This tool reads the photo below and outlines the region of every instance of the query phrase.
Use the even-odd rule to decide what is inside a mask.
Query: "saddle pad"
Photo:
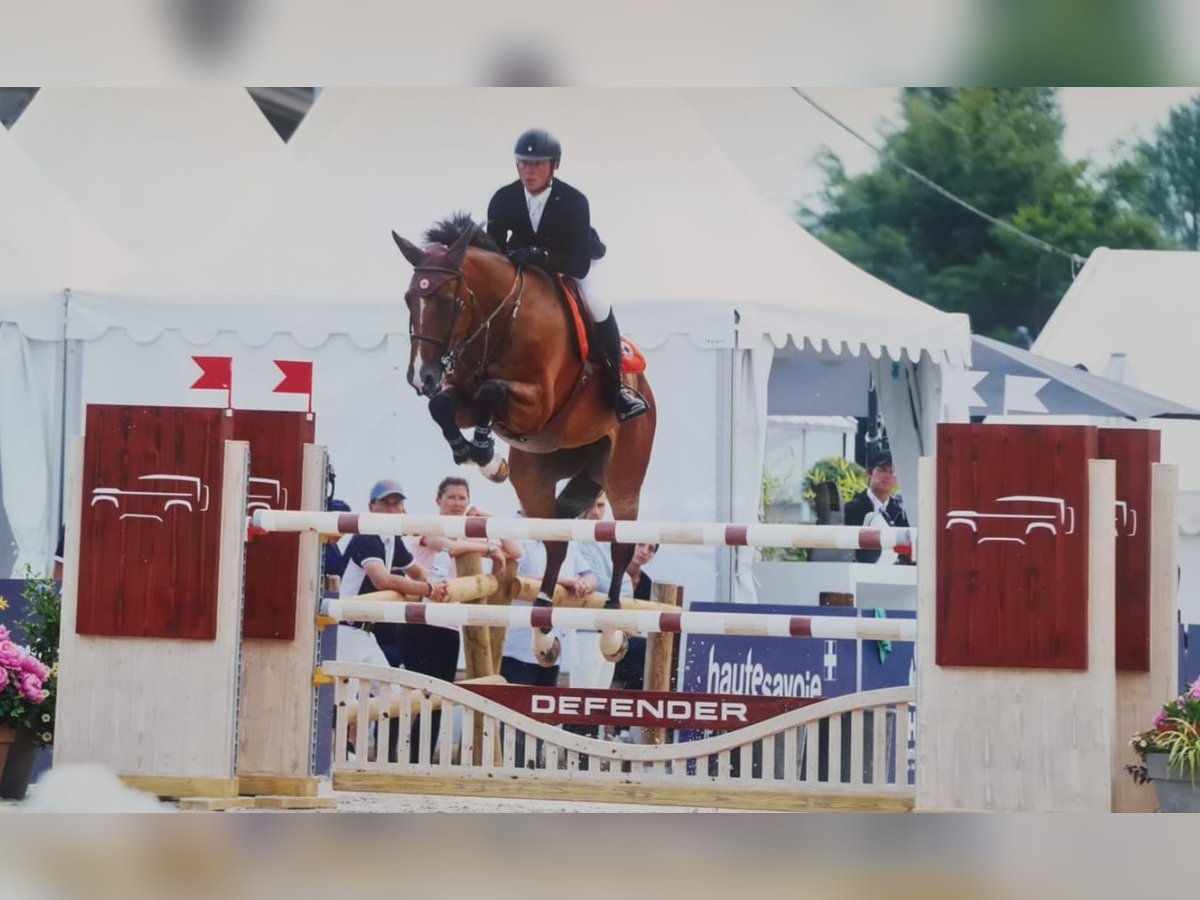
[[[560,274],[556,277],[562,293],[565,298],[568,311],[577,339],[581,360],[589,360],[589,343],[587,329],[581,307],[581,301],[576,291],[576,284],[574,280]]]
[[[645,372],[648,363],[643,353],[632,340],[625,336],[621,337],[621,368],[622,374],[640,374]]]

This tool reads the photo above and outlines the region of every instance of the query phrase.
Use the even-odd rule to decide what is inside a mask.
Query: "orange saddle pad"
[[[622,374],[641,374],[645,372],[647,364],[645,356],[637,345],[629,337],[622,336],[621,340],[622,360],[621,368]]]

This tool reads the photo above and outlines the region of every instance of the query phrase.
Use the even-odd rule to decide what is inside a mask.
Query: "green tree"
[[[939,88],[905,90],[902,96],[903,122],[885,134],[884,151],[971,205],[1069,253],[1085,258],[1096,246],[1161,247],[1165,242],[1157,223],[1122,197],[1117,181],[1090,177],[1086,164],[1066,162],[1060,150],[1064,125],[1054,88]],[[1039,248],[957,204],[884,159],[875,170],[850,178],[836,155],[826,152],[820,161],[826,180],[818,208],[801,208],[800,221],[837,252],[888,283],[943,310],[969,313],[976,332],[1006,338],[1018,324],[1037,334],[1073,278],[1071,260]]]
[[[1180,247],[1200,251],[1200,94],[1189,102],[1171,110],[1166,124],[1157,127],[1153,141],[1141,141],[1135,145],[1131,157],[1115,166],[1107,174],[1108,180],[1133,209],[1152,216]]]

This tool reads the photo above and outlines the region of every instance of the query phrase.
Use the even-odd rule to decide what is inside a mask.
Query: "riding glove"
[[[534,246],[509,251],[506,256],[514,265],[526,267],[531,266],[545,267],[548,257],[547,250]]]

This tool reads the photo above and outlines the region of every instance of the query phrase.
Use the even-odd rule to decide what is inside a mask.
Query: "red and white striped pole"
[[[826,616],[790,616],[782,614],[757,613],[615,610],[560,607],[508,606],[330,599],[323,602],[322,613],[338,621],[377,622],[447,626],[500,626],[514,628],[560,628],[570,630],[590,629],[634,631],[644,633],[677,633],[876,640],[911,642],[916,638],[916,619],[886,619]]]
[[[268,532],[295,532],[314,531],[327,534],[362,534],[556,541],[577,541],[734,546],[787,547],[842,550],[881,549],[912,555],[917,531],[910,528],[872,528],[826,525],[686,523],[573,519],[569,520],[367,513],[348,513],[259,509],[253,514],[253,526]]]

